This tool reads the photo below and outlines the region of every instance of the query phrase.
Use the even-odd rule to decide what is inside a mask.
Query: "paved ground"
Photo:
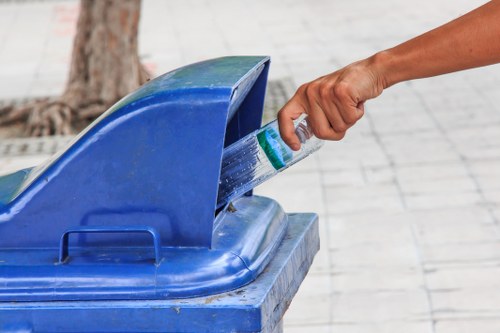
[[[320,214],[322,246],[311,271],[285,317],[286,332],[350,333],[369,332],[441,333],[500,332],[500,105],[500,66],[396,85],[367,106],[367,114],[342,142],[327,144],[319,153],[259,188],[256,192],[277,198],[288,211],[314,211]],[[466,12],[482,2],[475,0],[425,0],[410,3],[393,0],[365,1],[359,0],[201,1],[174,0],[162,1],[144,1],[140,38],[141,56],[149,68],[159,73],[202,59],[232,54],[267,54],[274,58],[270,75],[273,80],[288,79],[296,85],[399,42]],[[62,90],[68,67],[68,59],[77,11],[77,1],[0,1],[0,100],[19,99],[58,94]],[[0,172],[36,163],[48,155],[36,151],[30,155],[0,155]]]

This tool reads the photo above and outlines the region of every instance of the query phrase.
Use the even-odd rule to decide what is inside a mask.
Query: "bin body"
[[[283,315],[305,276],[319,247],[318,222],[316,214],[292,214],[289,219],[289,227],[283,242],[263,273],[258,276],[252,283],[231,291],[204,297],[168,300],[73,301],[53,302],[0,302],[0,331],[5,333],[16,332],[56,333],[105,332],[137,333],[182,332],[211,332],[215,333],[234,332],[258,332],[273,333],[281,332]]]
[[[0,331],[5,333],[24,332],[51,333],[102,332],[281,332],[283,316],[319,248],[318,223],[316,214],[286,214],[276,201],[249,193],[216,210],[216,202],[223,149],[260,126],[269,61],[268,57],[226,57],[186,66],[153,80],[115,105],[80,134],[63,150],[41,165],[0,177]]]

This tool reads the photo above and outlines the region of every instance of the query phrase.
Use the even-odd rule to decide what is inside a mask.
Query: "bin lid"
[[[268,57],[244,56],[219,58],[182,67],[152,80],[118,102],[77,136],[67,147],[39,166],[0,177],[0,247],[53,247],[57,245],[62,234],[69,228],[100,225],[148,225],[157,229],[163,246],[211,246],[223,148],[243,136],[260,127],[269,61]],[[125,246],[144,245],[148,242],[137,237],[109,234],[86,240],[96,245],[116,244],[117,238]]]
[[[236,289],[251,282],[260,274],[277,250],[287,229],[288,217],[274,200],[255,196],[238,198],[234,203],[235,211],[224,210],[217,216],[211,248],[201,247],[162,247],[156,229],[145,226],[117,226],[77,228],[69,230],[65,235],[73,233],[146,233],[152,245],[140,247],[74,247],[70,238],[64,236],[59,249],[46,248],[0,249],[0,301],[118,300],[129,299],[167,299],[205,296]]]

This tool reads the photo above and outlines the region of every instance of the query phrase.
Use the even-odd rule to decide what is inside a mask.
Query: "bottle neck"
[[[305,117],[296,124],[296,127],[295,132],[299,139],[301,143],[302,144],[303,144],[309,139],[314,136],[314,134],[310,125],[307,117]]]

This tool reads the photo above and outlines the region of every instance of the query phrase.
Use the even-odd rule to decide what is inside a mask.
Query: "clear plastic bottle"
[[[293,151],[284,143],[279,134],[277,119],[258,130],[251,133],[224,149],[217,203],[218,209],[232,199],[245,193],[319,149],[322,145],[323,141],[315,137],[306,116],[295,122],[295,131],[301,143],[300,151]]]

